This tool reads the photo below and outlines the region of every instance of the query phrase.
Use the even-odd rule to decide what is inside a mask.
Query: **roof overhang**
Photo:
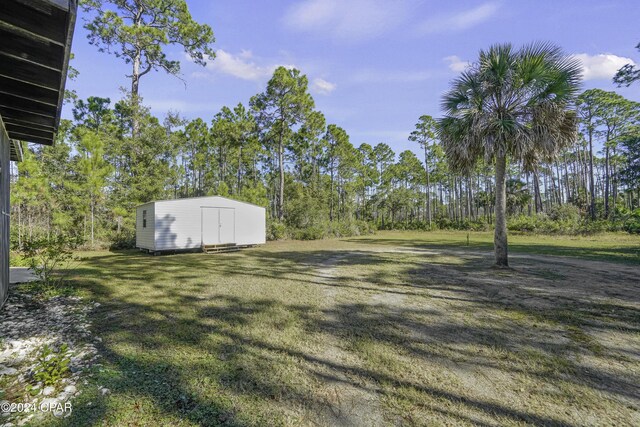
[[[23,155],[22,146],[20,142],[16,140],[10,140],[10,159],[11,161],[20,162],[23,160]]]
[[[77,9],[77,0],[2,0],[0,11],[0,116],[3,120],[9,138],[17,140],[49,145],[53,144],[60,119],[72,39]]]

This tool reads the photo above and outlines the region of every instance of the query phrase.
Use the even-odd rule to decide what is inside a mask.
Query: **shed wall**
[[[155,250],[155,203],[147,203],[147,204],[137,207],[136,214],[136,247],[151,250]],[[143,227],[143,211],[147,210],[147,220],[146,227]]]
[[[155,250],[187,249],[197,248],[201,247],[202,233],[201,228],[202,224],[201,207],[216,207],[235,208],[235,244],[242,245],[265,244],[266,224],[265,209],[260,207],[220,197],[208,197],[155,202],[156,227],[155,232]]]
[[[200,248],[201,244],[201,216],[199,204],[196,199],[183,199],[181,200],[156,202],[155,218],[156,224],[155,236],[156,250],[188,249]]]

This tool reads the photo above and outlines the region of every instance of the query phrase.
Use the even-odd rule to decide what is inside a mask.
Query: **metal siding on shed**
[[[217,196],[206,197],[161,201],[155,202],[155,216],[156,220],[155,239],[155,250],[193,249],[201,247],[202,233],[202,216],[201,209],[205,207],[234,208],[235,212],[235,244],[241,245],[265,244],[266,228],[265,208]]]
[[[214,207],[235,208],[235,243],[238,245],[243,245],[264,244],[266,239],[266,212],[265,208],[250,204],[218,196],[214,196],[209,198],[200,199],[200,206]]]
[[[144,205],[138,206],[136,212],[136,247],[149,250],[155,250],[155,203],[148,203]],[[147,222],[146,227],[143,227],[143,211],[147,210]]]
[[[201,216],[200,207],[196,199],[178,199],[174,201],[166,201],[156,202],[156,226],[155,241],[157,250],[188,249],[192,249],[201,247]]]

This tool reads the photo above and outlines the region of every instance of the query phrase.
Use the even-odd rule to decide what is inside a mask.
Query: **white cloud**
[[[422,23],[417,30],[419,34],[462,31],[470,28],[488,20],[495,15],[500,8],[499,2],[488,2],[471,9],[467,10],[451,15],[442,15],[434,17]]]
[[[343,41],[360,41],[377,37],[401,24],[410,14],[412,0],[306,0],[289,7],[283,19],[284,24],[292,30],[317,34]]]
[[[282,65],[291,69],[294,65],[284,64],[269,64],[259,65],[254,61],[252,52],[248,50],[243,50],[239,53],[235,55],[221,49],[216,52],[216,58],[207,64],[207,68],[214,71],[230,75],[243,80],[258,81],[263,80],[270,77],[278,66]]]
[[[583,53],[573,55],[573,57],[581,61],[583,66],[583,77],[585,80],[602,79],[611,79],[616,74],[617,70],[626,64],[634,64],[633,59],[618,56],[613,54],[601,54],[591,55]]]
[[[207,78],[217,74],[224,74],[232,76],[239,79],[256,82],[261,85],[272,76],[276,68],[282,66],[288,69],[299,68],[292,64],[288,64],[284,61],[268,60],[254,56],[250,50],[242,50],[238,53],[234,54],[221,49],[216,52],[216,58],[208,62],[205,71],[193,71],[190,75],[195,78]],[[318,94],[328,94],[335,90],[337,86],[336,84],[321,78],[315,78],[311,80],[310,88]]]
[[[328,94],[332,92],[336,89],[337,85],[334,83],[325,80],[321,78],[316,78],[312,80],[311,89],[320,94]]]
[[[448,65],[449,69],[453,71],[458,73],[463,71],[470,66],[470,62],[462,60],[457,56],[454,55],[443,58],[444,62],[448,62]]]

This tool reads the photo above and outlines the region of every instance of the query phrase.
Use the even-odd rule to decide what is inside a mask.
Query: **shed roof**
[[[253,206],[258,207],[265,209],[265,207],[256,204],[227,197],[215,195],[213,196],[203,196],[187,198],[170,199],[158,200],[152,201],[135,206],[137,208],[145,205],[157,203],[172,202],[190,200],[207,199],[220,198],[233,201],[234,202]]]
[[[0,11],[0,115],[3,119],[8,136],[12,139],[49,145],[53,144],[60,118],[71,45],[77,9],[77,0],[2,0]]]

